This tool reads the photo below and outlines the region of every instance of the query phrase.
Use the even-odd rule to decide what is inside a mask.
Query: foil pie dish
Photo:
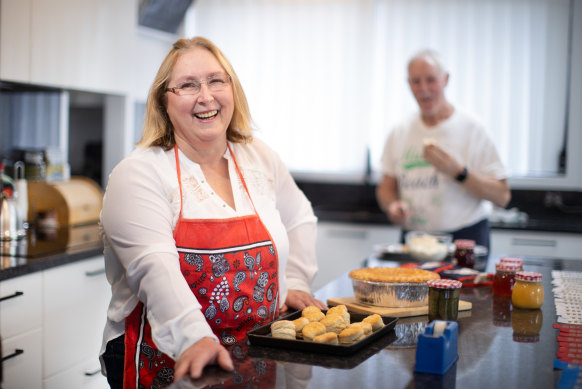
[[[355,297],[361,302],[377,306],[392,308],[419,307],[428,305],[428,287],[426,283],[392,283],[368,281],[351,278]]]

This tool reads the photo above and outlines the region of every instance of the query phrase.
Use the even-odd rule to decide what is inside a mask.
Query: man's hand
[[[389,218],[391,222],[397,225],[402,225],[407,222],[410,217],[410,212],[408,204],[406,202],[399,200],[391,202],[388,206],[387,213]]]
[[[328,309],[327,305],[320,301],[316,299],[311,295],[303,291],[297,290],[289,290],[285,302],[283,306],[280,310],[280,312],[284,312],[290,309],[301,310],[310,305],[318,306],[321,309]]]
[[[463,170],[463,166],[455,159],[449,154],[437,145],[433,143],[424,146],[423,151],[423,158],[428,162],[435,167],[436,170],[450,177],[455,178]]]
[[[175,364],[174,381],[177,381],[186,375],[192,378],[196,379],[200,377],[205,366],[213,364],[218,364],[223,370],[232,371],[234,367],[231,357],[227,350],[221,345],[211,338],[206,337],[201,339],[184,351]]]

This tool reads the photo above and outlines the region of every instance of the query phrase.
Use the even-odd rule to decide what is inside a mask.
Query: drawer
[[[42,324],[42,273],[38,272],[0,282],[0,333],[4,339],[36,329],[40,328]]]
[[[50,377],[82,361],[89,359],[98,360],[109,301],[111,293],[110,288],[105,276],[103,256],[101,256],[48,270],[44,272],[44,315],[43,319],[44,367],[44,378]]]
[[[492,231],[491,249],[492,255],[509,255],[533,257],[548,257],[568,259],[582,259],[582,236],[578,234],[555,233],[539,232],[505,231]]]
[[[28,389],[41,388],[42,382],[42,371],[41,330],[39,329],[9,338],[2,338],[2,354],[3,358],[9,358],[2,361],[3,375],[3,381],[1,385],[2,389]]]
[[[102,375],[98,358],[94,358],[78,364],[66,370],[51,377],[45,379],[43,389],[49,389],[77,388],[90,389],[104,389],[109,388],[106,377]]]

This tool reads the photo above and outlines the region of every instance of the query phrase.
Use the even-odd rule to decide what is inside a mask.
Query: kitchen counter
[[[414,372],[416,349],[416,337],[427,324],[427,316],[401,318],[393,331],[387,334],[374,344],[352,355],[344,357],[254,346],[248,348],[235,345],[232,349],[237,364],[255,367],[243,375],[220,372],[212,368],[207,370],[201,381],[194,383],[185,379],[170,386],[174,388],[193,388],[202,381],[208,384],[228,381],[249,379],[261,387],[291,388],[385,388],[389,382],[389,388],[475,388],[508,387],[549,388],[558,387],[562,371],[553,369],[555,356],[558,346],[556,338],[558,331],[553,328],[556,318],[551,273],[552,269],[582,271],[582,263],[578,261],[551,259],[540,260],[526,258],[524,267],[528,270],[541,272],[546,293],[541,312],[534,313],[543,317],[543,325],[538,336],[523,337],[515,336],[511,323],[511,315],[531,315],[533,311],[510,311],[506,304],[505,310],[500,310],[500,300],[492,295],[490,287],[463,289],[461,299],[472,302],[472,309],[459,315],[458,361],[442,376]],[[314,293],[316,297],[324,301],[329,298],[353,296],[350,279],[345,274]],[[496,258],[478,265],[485,270],[492,272]]]
[[[0,281],[17,277],[96,256],[103,254],[103,244],[100,237],[98,223],[80,226],[63,228],[47,231],[28,230],[25,238],[14,241],[0,241]]]

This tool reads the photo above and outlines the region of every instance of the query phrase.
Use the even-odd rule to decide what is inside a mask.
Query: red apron
[[[180,215],[174,230],[174,237],[179,255],[181,271],[200,304],[207,321],[223,345],[230,346],[246,337],[246,332],[274,319],[278,314],[278,259],[274,244],[269,233],[256,212],[252,215],[223,219],[183,219],[182,214],[183,199],[178,149],[174,147],[181,201]],[[153,342],[144,304],[140,302],[125,321],[125,364],[124,389],[159,387],[167,386],[173,381],[174,361],[168,356],[158,350]],[[252,203],[248,189],[233,154],[229,147],[237,172]],[[268,381],[274,378],[263,377]]]

